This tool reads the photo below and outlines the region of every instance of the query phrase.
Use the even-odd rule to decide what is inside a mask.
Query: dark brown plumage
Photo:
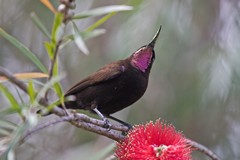
[[[104,116],[111,118],[125,125],[128,124],[109,115],[121,110],[126,107],[132,104],[142,97],[147,88],[148,83],[149,75],[155,56],[154,50],[154,46],[160,31],[161,26],[151,42],[147,45],[140,48],[129,57],[123,60],[120,60],[106,65],[94,73],[90,75],[78,83],[66,92],[65,97],[72,95],[75,95],[75,100],[66,102],[65,103],[66,108],[73,109],[83,109],[92,111],[98,114],[106,123],[106,125],[109,125],[108,120]]]

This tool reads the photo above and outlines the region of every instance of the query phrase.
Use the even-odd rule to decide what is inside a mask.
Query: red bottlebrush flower
[[[117,148],[115,153],[116,157],[120,160],[191,160],[191,149],[187,143],[187,139],[183,135],[183,134],[175,130],[175,128],[171,125],[167,125],[159,120],[154,123],[150,122],[145,125],[141,125],[135,126],[121,142],[117,143]]]

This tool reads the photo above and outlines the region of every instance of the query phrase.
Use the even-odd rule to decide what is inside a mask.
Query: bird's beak
[[[161,30],[161,27],[163,26],[160,26],[157,32],[154,36],[152,40],[151,41],[147,46],[154,48],[155,44],[155,42],[156,42]]]

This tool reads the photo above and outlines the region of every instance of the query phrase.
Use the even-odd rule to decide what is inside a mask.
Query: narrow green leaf
[[[52,110],[55,106],[57,106],[61,104],[61,100],[58,100],[54,102],[53,103],[48,105],[46,108],[48,112]]]
[[[15,38],[14,37],[10,35],[1,28],[0,29],[0,35],[4,37],[6,39],[13,45],[21,51],[21,53],[22,53],[34,63],[42,72],[47,73],[47,69],[45,67],[41,62],[36,56],[33,52],[32,52],[24,45]]]
[[[104,29],[96,29],[90,32],[88,32],[86,31],[80,32],[81,38],[82,36],[82,39],[86,40],[92,38],[106,33],[106,30]],[[73,34],[72,34],[65,36],[63,39],[63,41],[69,41],[67,40],[73,41],[74,39]]]
[[[54,50],[54,44],[53,46],[51,42],[45,42],[44,45],[46,49],[50,59],[53,59],[54,53],[55,48]]]
[[[33,11],[30,15],[31,18],[36,25],[39,29],[41,31],[42,31],[43,34],[49,39],[51,39],[51,35],[50,34],[46,28],[37,15],[36,15]]]
[[[132,6],[120,5],[111,5],[113,6],[108,6],[97,8],[87,11],[77,14],[72,18],[75,19],[79,19],[86,18],[90,17],[103,15],[106,14],[113,12],[126,11],[132,10],[133,8]]]
[[[106,33],[106,30],[104,29],[96,29],[94,30],[90,32],[83,31],[85,32],[80,32],[81,37],[85,40],[89,40],[88,39],[96,37],[105,33]],[[74,40],[74,38],[73,34],[69,35],[68,35],[63,38],[63,41],[59,48],[61,49],[68,45],[68,44]]]
[[[53,69],[53,76],[57,76],[59,72],[58,71],[59,67],[58,66],[58,58],[57,58],[54,64]]]
[[[55,44],[56,44],[56,43],[62,35],[61,26],[61,25],[63,21],[63,15],[62,13],[58,13],[54,15],[56,16],[55,17],[52,30],[52,38],[51,36],[52,40],[52,43]]]
[[[14,148],[18,143],[21,137],[25,131],[28,127],[28,124],[26,123],[22,123],[14,132],[10,143],[9,144],[7,152],[7,154],[13,150],[14,150]]]
[[[88,32],[95,30],[94,29],[101,25],[113,16],[118,12],[113,12],[111,13],[110,13],[105,16],[90,26],[85,30]]]
[[[45,42],[45,44],[44,44],[47,51],[50,59],[52,60],[54,56],[57,45],[57,42],[62,38],[64,30],[64,27],[61,25],[65,25],[61,22],[63,22],[63,14],[61,13],[56,13],[55,16],[52,28],[51,38],[51,42]]]
[[[28,88],[28,93],[30,100],[31,104],[33,104],[35,100],[36,92],[34,88],[33,81],[29,81],[28,86],[27,90]]]
[[[53,87],[58,96],[58,97],[62,99],[63,96],[64,98],[64,94],[60,83],[58,82],[57,82],[53,84]],[[58,61],[57,59],[53,67],[53,77],[57,77],[59,75],[58,68],[59,68],[58,65]]]
[[[62,99],[64,96],[64,94],[60,83],[58,82],[59,83],[55,83],[54,86],[53,86],[59,98]]]
[[[84,54],[88,55],[89,53],[89,51],[84,41],[81,36],[76,24],[72,21],[73,31],[73,35],[74,41],[78,47]]]
[[[9,91],[7,88],[0,84],[0,91],[4,92],[3,93],[7,98],[10,103],[12,108],[19,112],[21,111],[21,108],[20,108],[18,103],[16,99],[14,97]]]

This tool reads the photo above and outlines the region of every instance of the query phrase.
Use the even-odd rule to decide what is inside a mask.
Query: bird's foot
[[[128,130],[126,131],[122,131],[122,135],[125,136],[127,135],[129,131],[133,128],[132,125],[131,125],[127,123],[125,123],[124,126],[128,127]]]
[[[126,122],[125,126],[128,127],[128,131],[130,131],[133,127],[133,126],[127,123]]]
[[[107,118],[105,118],[103,119],[104,123],[103,127],[107,129],[109,132],[111,129],[112,125]]]

